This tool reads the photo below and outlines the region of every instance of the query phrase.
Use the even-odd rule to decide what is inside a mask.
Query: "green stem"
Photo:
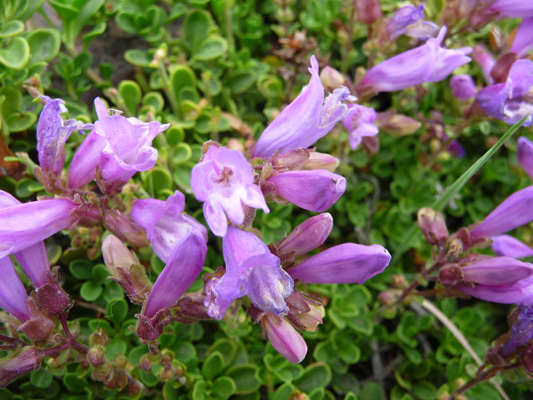
[[[161,62],[158,67],[161,77],[163,84],[164,89],[167,96],[170,102],[173,111],[176,116],[180,115],[178,106],[174,91],[172,89],[170,86],[169,77],[164,64]]]

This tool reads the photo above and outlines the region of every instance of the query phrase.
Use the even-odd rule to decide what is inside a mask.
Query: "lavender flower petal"
[[[513,285],[509,286],[501,285],[503,286],[481,285],[481,284],[473,287],[466,285],[459,284],[454,286],[458,290],[470,296],[478,298],[487,301],[506,304],[518,304],[523,303],[529,305],[533,305],[533,276],[519,281]]]
[[[501,17],[514,18],[524,18],[533,17],[533,3],[529,0],[497,0],[488,7],[488,10],[494,12],[498,13]]]
[[[533,179],[533,144],[530,140],[523,136],[518,139],[517,146],[517,156],[520,163],[525,172]]]
[[[374,109],[355,104],[348,104],[349,112],[342,120],[344,126],[350,133],[349,141],[351,147],[355,150],[361,142],[363,137],[374,136],[379,133],[379,128],[373,123],[376,121],[377,115]]]
[[[521,304],[518,309],[517,320],[512,324],[510,336],[506,343],[501,347],[500,353],[505,357],[509,356],[519,348],[527,344],[533,337],[533,307],[523,304]]]
[[[498,206],[477,226],[470,230],[470,237],[475,241],[481,239],[496,236],[509,231],[517,227],[527,224],[533,220],[533,185],[511,195]]]
[[[167,264],[155,282],[147,301],[143,312],[147,317],[151,318],[160,310],[170,307],[176,303],[198,277],[204,265],[207,248],[204,237],[193,232],[183,239],[175,248],[171,254]]]
[[[96,178],[96,171],[99,164],[102,151],[105,145],[105,140],[93,130],[85,139],[76,152],[69,168],[69,188],[74,189],[83,187]]]
[[[8,255],[7,257],[0,258],[0,273],[2,277],[0,280],[0,308],[14,316],[22,322],[29,320],[31,316],[27,301],[28,303],[28,298],[26,291],[19,278]]]
[[[533,275],[533,265],[529,263],[525,263],[517,260],[511,257],[489,257],[467,265],[461,268],[465,281],[486,285],[499,286],[510,286],[521,280],[528,278]]]
[[[379,245],[364,246],[359,244],[345,243],[328,249],[305,260],[288,271],[293,279],[297,279],[305,283],[334,283],[338,284],[345,283],[363,283],[367,280],[380,273],[390,264],[391,257],[387,250]]]
[[[518,57],[522,57],[526,55],[533,47],[533,16],[528,18],[524,18],[521,23],[516,32],[510,51],[511,52],[517,53]]]
[[[308,170],[306,171],[289,171],[270,177],[267,181],[275,186],[277,195],[290,202],[306,210],[318,212],[323,212],[329,209],[340,197],[345,192],[346,186],[346,181],[344,177],[325,170]]]
[[[307,351],[307,346],[303,338],[287,320],[270,314],[266,314],[261,320],[261,324],[265,335],[276,351],[277,351],[291,363],[300,363],[305,358]]]
[[[491,247],[495,254],[499,256],[504,256],[516,258],[520,258],[533,256],[533,249],[528,246],[524,243],[517,239],[511,236],[507,235],[501,235],[490,238],[492,239],[492,243]]]
[[[424,21],[424,5],[420,5],[416,7],[413,5],[407,5],[397,10],[390,19],[387,25],[387,31],[389,35],[389,41],[395,41],[400,36],[404,34],[410,37],[423,38],[429,38],[437,35],[439,29],[437,25],[431,22]]]
[[[303,255],[323,244],[331,232],[333,225],[333,219],[330,213],[324,213],[308,219],[293,229],[289,235],[280,241],[277,247],[279,254],[293,254],[293,256]]]
[[[450,80],[450,86],[453,96],[459,100],[464,101],[468,100],[476,96],[477,90],[475,84],[471,76],[467,74],[461,75],[454,75]]]
[[[346,105],[342,103],[343,100],[354,101],[354,97],[350,95],[348,89],[344,87],[338,88],[324,100],[324,89],[320,80],[318,63],[314,55],[311,59],[311,67],[309,71],[312,75],[309,84],[302,91],[276,118],[264,131],[257,142],[254,150],[253,157],[269,158],[279,150],[283,153],[302,147],[307,148],[324,136],[334,127],[337,122],[347,114],[348,110]]]

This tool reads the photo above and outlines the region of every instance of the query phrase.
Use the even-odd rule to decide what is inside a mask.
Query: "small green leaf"
[[[218,378],[213,382],[213,386],[215,389],[213,393],[215,398],[220,399],[226,399],[233,395],[236,391],[236,386],[234,382],[231,378],[226,376],[223,376]]]
[[[125,354],[127,350],[127,346],[125,342],[119,338],[115,336],[109,343],[106,347],[107,352],[107,356],[109,359],[113,359],[116,355],[121,354]]]
[[[211,60],[218,57],[222,56],[228,50],[228,45],[226,40],[218,36],[212,36],[202,41],[199,46],[198,50],[194,52],[193,57],[199,60]]]
[[[138,49],[129,49],[124,53],[124,57],[126,61],[133,65],[141,67],[148,67],[152,61],[152,57],[148,53],[147,51]]]
[[[30,48],[25,38],[19,37],[15,37],[9,44],[6,48],[0,48],[0,63],[11,69],[19,70],[25,67],[29,61],[30,55]]]
[[[44,389],[49,387],[52,383],[53,379],[53,375],[48,371],[42,368],[40,368],[40,369],[31,373],[30,380],[31,382],[35,387]]]
[[[242,71],[237,73],[228,79],[227,84],[233,94],[238,94],[242,93],[252,86],[256,80],[256,76],[253,72],[247,71]]]
[[[156,195],[160,192],[166,189],[172,189],[173,185],[172,181],[172,177],[169,172],[165,169],[156,167],[151,170],[144,175],[143,181],[145,182],[145,186],[148,190]]]
[[[251,364],[243,364],[230,369],[227,371],[226,375],[232,378],[236,385],[236,394],[244,394],[251,393],[258,390],[261,385],[261,381],[258,379],[257,374],[258,371],[256,366]]]
[[[106,317],[111,320],[112,320],[114,324],[118,326],[121,322],[125,320],[128,313],[128,306],[127,302],[123,299],[119,299],[112,302],[107,305],[106,310]]]
[[[30,58],[31,65],[41,61],[48,62],[57,56],[61,45],[61,40],[59,32],[57,30],[44,28],[35,31],[30,34],[27,39],[31,51]]]
[[[146,94],[145,94],[142,100],[142,104],[143,106],[147,106],[148,105],[153,107],[156,113],[158,113],[162,111],[164,107],[164,101],[163,97],[160,92],[150,92]]]
[[[89,46],[90,42],[102,34],[103,34],[106,28],[106,22],[102,21],[95,25],[93,29],[84,35],[82,39],[84,44],[84,49],[85,49]]]
[[[422,400],[434,400],[437,396],[437,390],[435,386],[431,383],[427,381],[416,382],[413,386],[413,392],[416,398]]]
[[[63,378],[63,382],[66,388],[71,392],[78,393],[83,391],[85,387],[89,386],[88,385],[87,381],[85,379],[81,379],[78,377],[73,373],[67,372]]]
[[[24,30],[24,24],[20,21],[16,20],[12,20],[4,26],[2,30],[0,32],[0,39],[5,38],[7,38],[15,36],[23,32]]]
[[[216,351],[208,355],[202,366],[202,373],[207,380],[212,380],[216,376],[221,373],[224,368],[225,362],[224,364],[224,359],[221,353]]]
[[[134,81],[126,80],[122,80],[118,86],[118,91],[120,96],[124,102],[127,110],[130,115],[136,115],[137,108],[141,101],[142,94],[140,86]]]
[[[92,276],[92,269],[93,265],[89,260],[76,260],[72,261],[69,265],[69,269],[72,275],[76,278],[80,280],[89,280]]]
[[[331,370],[328,364],[320,362],[312,364],[305,369],[302,376],[293,383],[301,390],[308,393],[318,387],[326,387],[330,383],[332,376]]]
[[[208,12],[201,10],[196,10],[187,15],[184,22],[183,26],[183,30],[185,41],[194,54],[195,51],[197,51],[199,44],[207,37],[211,23],[211,18]]]
[[[37,119],[36,115],[31,112],[24,112],[22,113],[18,112],[10,115],[6,120],[7,126],[8,124],[10,132],[18,132],[23,131],[28,129],[35,123]]]
[[[361,390],[360,397],[361,400],[385,400],[385,395],[382,388],[381,387],[378,383],[374,382],[370,382],[363,386]]]
[[[88,281],[83,284],[80,290],[80,294],[83,299],[90,302],[97,300],[101,294],[103,290],[102,286],[99,284],[95,283],[91,281]]]

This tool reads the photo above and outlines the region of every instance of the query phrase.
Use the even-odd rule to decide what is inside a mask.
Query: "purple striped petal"
[[[518,28],[514,37],[513,43],[510,49],[510,53],[511,52],[517,53],[518,57],[522,57],[526,55],[533,47],[533,16],[528,18],[524,18]]]
[[[509,286],[504,286],[478,285],[473,287],[459,284],[454,286],[458,290],[470,296],[478,298],[487,301],[506,304],[519,304],[523,303],[529,305],[533,305],[533,276],[519,281],[513,285]]]
[[[364,246],[359,244],[345,243],[328,249],[305,260],[288,271],[293,279],[297,279],[305,283],[333,283],[337,284],[346,283],[363,283],[367,280],[380,273],[390,264],[391,257],[387,250],[379,245]]]
[[[28,298],[26,291],[19,278],[8,255],[7,257],[0,258],[0,273],[2,277],[0,280],[0,308],[14,316],[22,322],[29,320],[31,316],[27,301],[28,303]]]
[[[516,258],[520,258],[533,256],[533,249],[528,246],[524,243],[517,239],[511,236],[507,235],[500,235],[491,238],[492,240],[492,248],[495,254],[499,256],[504,256]]]

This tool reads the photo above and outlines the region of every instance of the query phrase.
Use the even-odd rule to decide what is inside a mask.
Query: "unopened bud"
[[[94,367],[92,373],[93,379],[103,382],[109,382],[113,377],[114,373],[114,369],[111,363],[106,361],[105,363],[96,367]]]
[[[150,359],[149,354],[144,354],[140,359],[139,364],[139,368],[140,370],[149,371],[152,369],[152,363]]]
[[[267,339],[277,351],[291,363],[299,363],[305,358],[307,351],[307,346],[303,338],[287,320],[270,313],[266,313],[260,321],[264,333]]]
[[[277,247],[280,257],[285,258],[289,255],[293,257],[305,254],[323,244],[331,232],[333,225],[333,219],[330,213],[323,213],[316,216],[309,218],[293,229],[288,236],[280,241]]]
[[[302,170],[311,170],[322,169],[327,170],[331,172],[335,171],[339,164],[339,160],[336,158],[328,154],[311,151],[309,154],[309,158],[306,163],[302,166]]]
[[[0,364],[0,387],[5,387],[14,379],[28,372],[39,369],[40,363],[40,359],[38,350],[32,347],[26,347],[19,353],[6,360],[3,360]]]
[[[128,361],[127,357],[125,355],[121,354],[117,354],[114,361],[115,365],[116,368],[122,370],[126,368]]]
[[[425,206],[424,208],[420,209],[417,216],[417,226],[421,229],[425,236],[428,243],[435,245],[444,246],[449,236],[445,221],[443,215],[439,212]]]
[[[122,269],[127,272],[129,272],[132,265],[140,263],[137,258],[124,244],[120,239],[112,235],[108,235],[104,240],[102,246],[102,252],[105,264],[112,276],[116,278],[121,278],[117,273],[117,267]]]
[[[457,75],[453,76],[450,80],[450,86],[453,96],[457,99],[461,101],[465,101],[471,99],[476,95],[477,91],[474,81],[471,76],[467,74]]]
[[[454,285],[464,280],[463,269],[455,265],[447,267],[443,268],[439,271],[439,278],[441,282],[446,285]]]
[[[129,217],[117,210],[107,210],[104,215],[103,223],[105,228],[106,228],[118,237],[121,241],[126,242],[135,247],[140,247],[147,246],[149,243],[144,230]]]
[[[69,304],[69,297],[59,284],[57,276],[58,267],[55,268],[47,273],[46,282],[45,284],[36,289],[36,298],[39,306],[47,315],[57,315],[66,309]]]
[[[358,21],[362,24],[371,25],[383,16],[382,15],[379,0],[355,0],[355,4],[357,8],[357,13]]]
[[[312,332],[314,332],[318,329],[318,325],[322,324],[325,313],[325,308],[321,305],[309,304],[310,311],[306,313],[302,313],[296,314],[296,316],[301,324],[305,326],[305,330]]]
[[[161,368],[157,373],[157,377],[160,382],[167,382],[174,378],[174,370],[171,368]]]
[[[100,346],[104,347],[108,345],[109,341],[108,335],[105,329],[103,328],[99,328],[92,334],[91,334],[89,338],[89,342],[91,346]]]
[[[408,285],[407,281],[403,275],[396,274],[392,276],[392,285],[398,288],[406,288]]]
[[[327,91],[331,92],[340,86],[344,85],[345,79],[342,73],[333,68],[329,66],[325,66],[320,73],[320,78],[323,85]]]
[[[383,291],[385,292],[381,292],[378,296],[378,299],[382,304],[387,305],[392,305],[396,300],[395,296],[391,293],[387,291]]]
[[[100,346],[94,346],[89,349],[86,356],[87,360],[91,366],[96,367],[101,365],[105,363],[106,359],[105,360],[106,349]]]
[[[391,134],[397,137],[402,137],[413,133],[420,128],[421,124],[420,122],[414,119],[402,114],[398,114],[393,110],[385,112],[377,113],[377,117],[374,123],[380,130]]]

